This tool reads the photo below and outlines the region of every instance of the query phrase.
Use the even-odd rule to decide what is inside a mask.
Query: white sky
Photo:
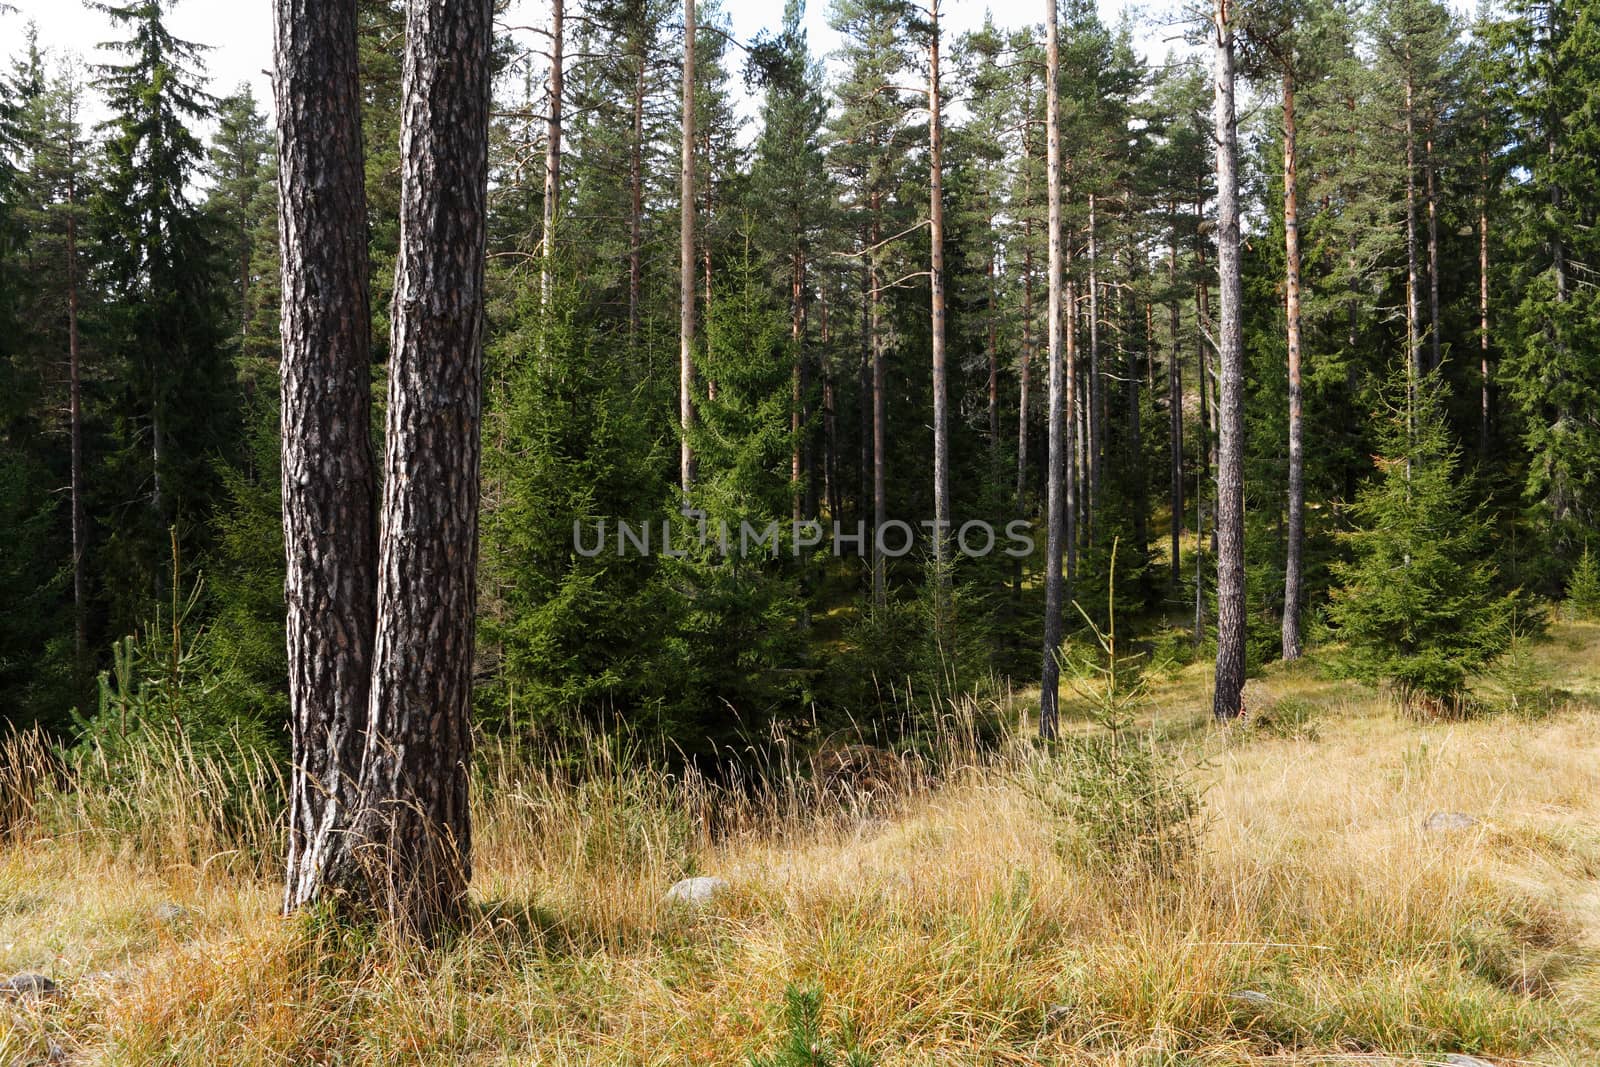
[[[179,0],[168,19],[171,30],[179,37],[211,47],[206,59],[212,92],[221,95],[234,91],[242,82],[250,82],[264,109],[270,105],[272,48],[271,0]],[[96,46],[113,36],[108,18],[77,0],[0,0],[0,59],[19,53],[28,21],[36,23],[41,45],[52,52],[77,52],[90,64],[107,59]],[[996,24],[1009,28],[1042,21],[1043,3],[1038,0],[943,0],[941,8],[948,38],[981,25],[986,11],[993,11]],[[723,0],[737,38],[747,41],[763,29],[776,29],[781,20],[783,0]],[[838,38],[827,26],[828,0],[808,0],[805,23],[813,52],[822,55],[837,46]],[[514,0],[503,21],[510,25],[545,25],[548,0]],[[1162,57],[1170,46],[1163,41],[1176,31],[1147,27],[1136,33],[1141,50],[1152,60]],[[1134,5],[1134,0],[1099,0],[1102,18],[1113,25]],[[1172,0],[1152,0],[1149,6],[1158,21],[1171,18],[1180,6]]]

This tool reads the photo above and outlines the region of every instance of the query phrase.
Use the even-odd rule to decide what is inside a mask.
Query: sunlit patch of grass
[[[1263,699],[1307,710],[1317,731],[1219,731],[1209,725],[1205,664],[1151,678],[1153,700],[1132,730],[1153,737],[1203,803],[1195,845],[1163,863],[1127,863],[1062,847],[1081,815],[1048,803],[1027,774],[1070,773],[1070,761],[1041,762],[1019,737],[982,750],[954,713],[943,741],[908,762],[893,803],[816,781],[801,758],[779,759],[736,791],[643,768],[602,745],[554,762],[512,750],[486,750],[477,783],[475,902],[468,927],[434,950],[416,949],[381,931],[277,914],[276,830],[244,807],[238,821],[185,820],[186,801],[219,784],[216,770],[182,757],[124,769],[127,797],[88,796],[35,775],[24,803],[15,765],[4,776],[14,838],[0,856],[0,972],[46,972],[64,985],[64,997],[0,1004],[0,1063],[43,1063],[53,1045],[80,1063],[262,1067],[286,1064],[734,1064],[779,1048],[792,991],[815,990],[819,1031],[880,1063],[1183,1065],[1417,1062],[1445,1052],[1576,1067],[1600,1060],[1600,713],[1576,706],[1533,720],[1505,715],[1431,726],[1400,718],[1382,695],[1301,668],[1268,670],[1256,686]],[[1559,623],[1537,653],[1564,688],[1594,686],[1600,626]],[[717,874],[733,888],[700,912],[663,904],[664,889],[684,874]],[[1455,832],[1423,829],[1431,812],[1467,812],[1478,821]]]

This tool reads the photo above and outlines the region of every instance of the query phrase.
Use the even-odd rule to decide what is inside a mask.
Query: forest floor
[[[1191,666],[1155,686],[1145,716],[1159,754],[1145,783],[1202,797],[1197,820],[1154,826],[1160,848],[1131,858],[1106,845],[1067,758],[1015,742],[983,753],[952,732],[939,774],[875,772],[873,786],[845,794],[792,780],[733,798],[708,786],[586,755],[582,782],[507,752],[487,753],[477,794],[475,895],[471,928],[432,950],[408,948],[375,931],[277,914],[276,822],[240,783],[269,793],[270,774],[219,771],[178,752],[65,794],[41,784],[7,798],[13,839],[0,854],[0,972],[49,975],[56,992],[0,998],[0,1064],[258,1065],[527,1064],[915,1064],[1307,1065],[1312,1064],[1600,1064],[1600,625],[1558,623],[1532,656],[1560,692],[1554,710],[1428,724],[1405,718],[1377,692],[1320,677],[1313,665],[1269,671],[1255,687],[1256,725],[1223,732],[1208,726],[1206,670]],[[664,903],[667,887],[688,874],[725,878],[728,886],[699,908]],[[1110,789],[1105,811],[1139,798]]]

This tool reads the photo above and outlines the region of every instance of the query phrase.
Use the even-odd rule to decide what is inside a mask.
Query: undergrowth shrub
[[[1171,759],[1155,746],[1154,739],[1124,735],[1067,738],[1031,764],[1024,773],[1025,786],[1056,831],[1060,849],[1094,866],[1159,873],[1173,873],[1193,850],[1198,840],[1199,796]]]
[[[750,1055],[749,1067],[871,1067],[873,1060],[859,1048],[848,1016],[840,1018],[838,1038],[829,1036],[824,1027],[822,991],[816,988],[804,988],[790,985],[785,989],[782,1016],[784,1036],[779,1046],[768,1055]]]

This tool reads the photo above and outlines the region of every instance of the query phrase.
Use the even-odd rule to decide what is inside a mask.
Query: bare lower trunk
[[[792,521],[799,522],[804,516],[802,435],[804,428],[804,397],[806,389],[805,359],[803,349],[805,329],[804,292],[804,277],[805,267],[803,253],[796,249],[791,254],[791,346],[794,360],[791,373],[790,429],[791,433],[790,480]]]
[[[1213,35],[1215,71],[1215,118],[1218,220],[1220,319],[1218,331],[1220,374],[1217,521],[1218,545],[1218,645],[1215,674],[1214,715],[1223,721],[1241,714],[1245,668],[1246,597],[1244,556],[1243,427],[1244,382],[1241,309],[1240,240],[1237,163],[1238,146],[1234,80],[1234,37],[1230,0],[1215,0]]]
[[[67,231],[68,332],[69,378],[69,412],[72,566],[74,618],[74,683],[82,681],[87,662],[87,624],[86,553],[87,525],[84,500],[80,346],[76,211],[77,207],[75,137],[68,136]],[[75,121],[75,106],[68,121]]]
[[[285,587],[292,762],[285,908],[299,908],[358,880],[350,857],[348,832],[367,721],[376,611],[376,474],[370,434],[370,335],[367,234],[357,58],[357,0],[278,0],[275,6],[275,95],[277,118],[282,294],[281,321],[282,509],[287,568]]]
[[[1100,317],[1098,263],[1097,198],[1091,193],[1088,198],[1089,216],[1087,239],[1088,267],[1087,289],[1088,305],[1087,317],[1089,352],[1089,372],[1086,384],[1087,402],[1084,408],[1085,438],[1082,463],[1086,468],[1088,490],[1081,501],[1085,518],[1085,536],[1092,539],[1095,512],[1101,498],[1101,483],[1105,446],[1105,419],[1104,382],[1100,349]]]
[[[884,347],[881,326],[881,276],[877,266],[877,249],[881,241],[878,194],[874,192],[872,199],[873,220],[870,283],[870,334],[872,346],[872,386],[873,520],[872,543],[874,605],[879,608],[886,606],[886,561],[877,546],[878,532],[882,530],[886,521],[886,389]]]
[[[1168,279],[1169,289],[1169,326],[1170,338],[1168,362],[1169,447],[1170,463],[1170,581],[1173,600],[1176,601],[1181,582],[1181,539],[1184,511],[1182,468],[1183,464],[1183,400],[1180,350],[1181,316],[1177,285],[1177,257],[1176,204],[1169,207],[1173,220],[1169,249]]]
[[[1406,290],[1406,318],[1408,402],[1408,425],[1415,407],[1416,382],[1421,373],[1420,308],[1420,287],[1416,224],[1416,172],[1414,89],[1412,79],[1408,73],[1405,85],[1405,110],[1406,200],[1405,211],[1407,263]]]
[[[641,320],[643,186],[644,118],[647,55],[641,44],[635,56],[636,65],[632,101],[632,135],[629,147],[629,165],[630,201],[628,262],[629,268],[628,308],[629,338],[631,343],[637,344]]]
[[[693,346],[695,326],[695,213],[694,186],[695,176],[694,105],[695,47],[695,0],[684,0],[685,35],[682,77],[680,214],[680,328],[679,377],[680,453],[680,486],[687,495],[695,479],[695,460],[691,439],[695,419]]]
[[[400,233],[388,403],[372,682],[355,836],[365,864],[365,895],[402,928],[427,937],[459,916],[471,874],[471,837],[468,801],[476,591],[480,405],[493,0],[465,0],[447,5],[409,0],[403,84]]]
[[[943,636],[945,596],[949,582],[947,536],[951,519],[951,488],[949,482],[949,455],[946,356],[946,314],[943,189],[943,134],[941,126],[939,0],[931,0],[930,11],[929,79],[930,259],[933,436],[934,440],[934,547],[937,578],[939,634]]]
[[[1300,657],[1300,608],[1302,600],[1302,557],[1304,537],[1304,470],[1302,412],[1300,248],[1298,224],[1295,86],[1292,71],[1284,70],[1282,96],[1284,123],[1284,145],[1283,149],[1288,385],[1288,474],[1287,531],[1284,604],[1281,631],[1283,660],[1290,663]]]
[[[1046,521],[1047,533],[1044,638],[1039,725],[1040,736],[1048,740],[1057,736],[1059,725],[1059,648],[1063,633],[1064,597],[1062,563],[1065,536],[1063,517],[1071,505],[1063,498],[1067,473],[1065,391],[1071,387],[1063,376],[1063,306],[1059,92],[1059,50],[1056,0],[1046,0],[1048,233],[1048,456]]]

